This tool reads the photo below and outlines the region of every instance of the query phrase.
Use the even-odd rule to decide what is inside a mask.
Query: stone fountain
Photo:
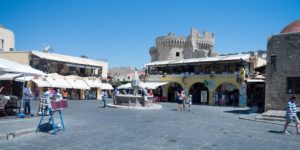
[[[141,83],[137,72],[135,69],[135,72],[131,82],[131,86],[133,90],[133,92],[129,94],[121,94],[115,97],[114,104],[108,104],[109,107],[121,108],[134,109],[139,109],[143,110],[148,109],[160,109],[162,108],[161,105],[157,104],[153,104],[153,97],[148,96],[148,100],[147,105],[146,107],[143,107],[145,103],[144,99],[140,93],[139,95],[139,90],[145,87],[140,87]]]

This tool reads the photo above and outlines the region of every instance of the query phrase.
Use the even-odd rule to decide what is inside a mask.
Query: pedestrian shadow
[[[251,109],[247,109],[249,110],[237,110],[223,111],[227,113],[241,114],[251,114],[252,113]]]
[[[38,132],[50,134],[54,134],[61,131],[63,131],[66,129],[62,129],[61,125],[59,128],[56,123],[55,132],[53,126],[48,122],[42,124],[35,130],[36,134]]]
[[[36,131],[37,133],[38,131],[41,132],[48,133],[49,132],[53,130],[53,129],[52,125],[48,122],[46,123],[44,123],[40,125]]]
[[[285,132],[281,131],[275,131],[271,130],[267,132],[277,134],[283,134]]]
[[[179,111],[176,109],[170,109],[173,111]]]

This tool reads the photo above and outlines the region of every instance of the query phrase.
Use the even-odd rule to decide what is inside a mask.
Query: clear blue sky
[[[110,67],[127,66],[134,66],[140,68],[146,63],[150,62],[149,47],[154,46],[156,37],[172,32],[176,34],[185,36],[189,35],[191,27],[215,33],[216,40],[214,49],[219,53],[233,53],[266,49],[267,38],[272,34],[277,34],[289,23],[300,18],[300,0],[25,0],[0,0],[0,23],[15,32],[16,50],[41,49],[48,44],[52,46],[55,53],[66,54],[76,56],[85,55],[92,59],[107,58]]]

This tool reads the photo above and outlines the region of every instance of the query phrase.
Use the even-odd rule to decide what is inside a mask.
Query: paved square
[[[69,108],[63,110],[64,119],[65,121],[66,131],[61,131],[54,135],[40,132],[22,136],[12,140],[0,142],[1,149],[56,149],[121,149],[138,149],[149,150],[170,149],[174,150],[179,149],[192,149],[207,150],[224,149],[239,150],[243,149],[256,150],[278,149],[293,150],[300,149],[300,135],[295,135],[295,128],[290,127],[289,130],[293,134],[287,135],[281,133],[283,126],[237,119],[246,108],[204,106],[194,105],[191,112],[176,112],[176,103],[162,103],[163,108],[160,110],[134,110],[106,108],[99,108],[99,101],[69,101]],[[38,119],[34,119],[31,127],[36,127]]]

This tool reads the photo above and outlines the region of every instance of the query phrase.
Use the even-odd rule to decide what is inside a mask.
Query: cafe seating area
[[[8,96],[4,95],[0,95],[0,117],[15,116],[20,112],[21,105],[21,101],[17,96],[11,95]]]

